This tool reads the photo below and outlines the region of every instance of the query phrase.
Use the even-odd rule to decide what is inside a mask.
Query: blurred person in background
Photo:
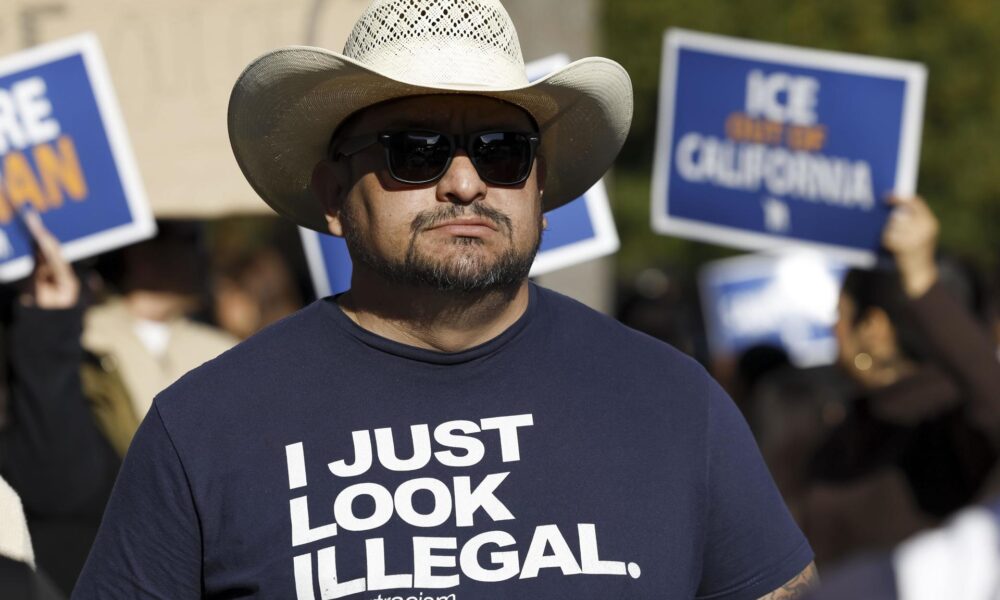
[[[290,268],[282,255],[274,248],[262,247],[238,259],[214,268],[213,281],[214,302],[213,307],[215,320],[220,327],[236,338],[245,339],[266,326],[291,314],[302,307],[302,299]]]
[[[889,552],[872,554],[854,559],[825,578],[821,587],[813,594],[808,595],[808,600],[1000,600],[1000,498],[989,502],[962,510],[941,527],[914,535]]]
[[[159,234],[154,238],[125,248],[105,261],[105,270],[119,294],[111,296],[86,311],[83,342],[85,348],[99,357],[106,369],[118,372],[127,390],[131,411],[120,410],[114,415],[110,437],[119,453],[123,454],[140,422],[150,407],[154,396],[190,370],[228,350],[238,340],[222,330],[194,321],[190,316],[201,308],[207,286],[207,258],[201,250],[199,224],[192,222],[158,221]]]
[[[811,455],[833,427],[841,423],[846,413],[846,407],[854,391],[846,377],[834,366],[798,368],[788,364],[773,363],[762,372],[758,369],[766,366],[767,354],[761,355],[761,349],[751,348],[740,357],[741,372],[737,389],[741,391],[741,401],[764,457],[782,494],[789,502],[789,507],[800,522],[802,521],[797,499],[808,489],[807,474]],[[758,372],[745,372],[749,361]],[[772,358],[779,356],[770,350]]]
[[[701,322],[698,308],[692,300],[691,286],[684,283],[684,274],[678,269],[667,267],[650,267],[643,270],[618,290],[617,320],[628,326],[672,345],[686,354],[697,358],[705,354],[703,336],[694,324]],[[726,382],[720,379],[724,387]]]
[[[993,338],[997,348],[997,357],[1000,361],[1000,269],[998,269],[990,283],[986,300],[987,317]]]
[[[1000,427],[1000,365],[995,358],[995,346],[983,325],[942,285],[934,257],[939,224],[923,199],[892,199],[894,206],[883,234],[883,245],[895,258],[895,270],[850,271],[843,286],[836,329],[841,367],[854,379],[860,391],[841,424],[832,430],[812,457],[809,468],[812,485],[800,502],[802,524],[820,560],[835,561],[859,550],[889,547],[916,531],[934,523],[980,496],[996,461]]]
[[[20,498],[4,479],[0,476],[0,522],[4,523],[0,531],[0,595],[6,600],[60,600],[64,597],[46,575],[37,568],[29,531]]]
[[[45,229],[36,213],[25,213],[24,220],[35,243],[35,268],[19,296],[14,289],[4,287],[2,302],[0,394],[6,409],[6,422],[0,434],[0,473],[13,490],[0,483],[0,556],[0,599],[57,598],[47,576],[68,596],[81,569],[94,538],[121,459],[108,442],[96,413],[110,414],[124,399],[113,392],[121,386],[113,377],[101,374],[99,363],[85,353],[80,342],[83,316],[80,283],[72,267],[62,258],[58,241]],[[30,539],[22,527],[26,516]]]

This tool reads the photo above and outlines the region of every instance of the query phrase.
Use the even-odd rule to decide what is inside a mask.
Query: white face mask
[[[165,354],[170,341],[170,329],[168,323],[144,319],[136,319],[132,327],[133,332],[148,352],[158,359],[162,358]]]

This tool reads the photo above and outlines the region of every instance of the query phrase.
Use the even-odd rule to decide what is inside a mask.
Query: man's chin
[[[508,287],[515,284],[514,278],[495,262],[487,264],[483,261],[470,260],[467,258],[450,261],[438,261],[434,264],[411,265],[411,270],[418,282],[431,287],[439,291],[458,292],[485,292],[500,288]]]
[[[534,256],[520,256],[510,251],[497,256],[492,255],[488,252],[470,252],[454,253],[450,256],[436,256],[432,257],[419,253],[409,256],[404,270],[412,275],[415,282],[432,287],[439,291],[466,293],[485,292],[515,288],[527,278]]]
[[[425,238],[412,240],[407,252],[401,260],[393,260],[372,251],[373,247],[357,236],[347,235],[347,242],[354,262],[387,282],[411,287],[458,293],[464,295],[517,289],[528,277],[540,240],[529,250],[519,251],[509,244],[495,244],[488,240],[482,242],[477,238],[453,238],[446,243],[433,243]]]

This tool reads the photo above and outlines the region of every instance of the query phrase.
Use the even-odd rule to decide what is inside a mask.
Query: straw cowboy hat
[[[384,101],[420,95],[457,93],[495,98],[520,106],[534,117],[542,136],[539,152],[548,165],[543,208],[548,211],[579,197],[601,178],[621,149],[630,127],[633,108],[631,80],[625,70],[614,61],[597,57],[581,59],[533,83],[528,82],[517,34],[508,14],[498,0],[373,0],[357,22],[341,54],[317,47],[295,46],[274,50],[254,60],[237,79],[228,108],[229,137],[238,163],[255,191],[278,213],[305,227],[326,233],[327,225],[323,209],[310,192],[312,168],[325,158],[333,131],[354,112]]]

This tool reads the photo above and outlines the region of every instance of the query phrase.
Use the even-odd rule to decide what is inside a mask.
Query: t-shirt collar
[[[528,306],[525,311],[511,326],[494,338],[474,347],[456,352],[441,352],[404,344],[381,336],[361,327],[346,315],[336,302],[337,296],[322,299],[324,312],[328,313],[334,322],[340,329],[366,346],[385,353],[416,361],[433,364],[448,365],[460,364],[473,361],[494,353],[502,348],[519,336],[532,321],[537,310],[538,298],[537,286],[529,282]]]

